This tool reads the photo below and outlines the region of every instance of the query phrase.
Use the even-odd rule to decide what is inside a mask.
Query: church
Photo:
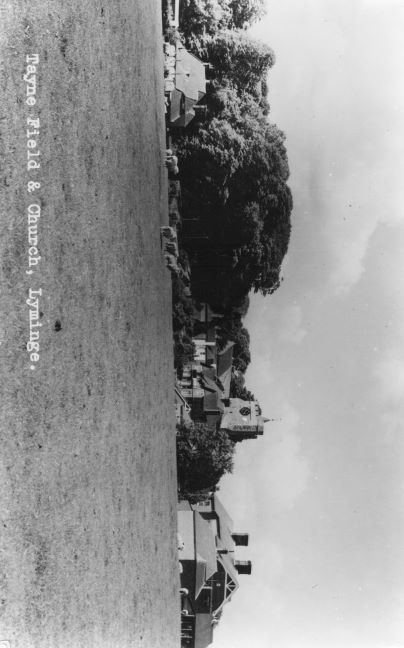
[[[231,439],[236,442],[248,439],[255,439],[264,433],[264,424],[270,420],[263,417],[258,401],[247,401],[237,398],[229,398],[220,423],[220,428],[226,431]]]

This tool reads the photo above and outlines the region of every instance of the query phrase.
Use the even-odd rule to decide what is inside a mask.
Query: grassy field
[[[1,188],[0,251],[0,640],[9,640],[11,648],[178,647],[179,636],[178,563],[176,553],[176,490],[170,278],[160,255],[159,224],[166,216],[166,181],[162,159],[164,132],[160,2],[148,0],[81,1],[0,0],[0,182]],[[30,203],[42,206],[37,230],[39,263],[28,266],[27,210]],[[28,294],[39,295],[39,358],[30,358],[25,346],[30,336]],[[27,70],[26,55],[38,55],[34,106],[27,104],[27,87],[32,87],[32,70]],[[40,120],[39,134],[28,136],[36,141],[36,148],[27,148],[27,118]],[[38,152],[39,169],[27,170],[27,151]],[[40,183],[30,194],[28,181]]]

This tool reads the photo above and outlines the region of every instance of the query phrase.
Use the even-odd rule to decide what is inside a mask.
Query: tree
[[[177,469],[179,489],[184,493],[192,493],[214,488],[224,474],[232,471],[235,444],[230,439],[225,431],[213,429],[205,423],[196,422],[189,426],[181,425],[177,426]]]
[[[237,29],[244,29],[258,20],[265,14],[264,0],[182,0],[180,6],[180,24],[186,46],[196,54],[200,54],[203,49],[206,39],[222,30]]]
[[[219,79],[226,79],[237,88],[256,95],[261,95],[261,83],[266,77],[269,70],[275,63],[275,53],[268,45],[261,41],[253,38],[247,32],[236,30],[223,30],[213,36],[205,39],[205,59],[212,64]]]
[[[181,0],[180,7],[179,23],[183,34],[186,47],[196,54],[200,54],[206,37],[213,35],[220,30],[228,28],[232,18],[232,14],[229,5],[228,0]]]
[[[244,374],[246,370],[251,361],[251,357],[249,348],[250,344],[250,336],[248,330],[244,327],[240,327],[236,337],[234,339],[235,343],[233,351],[233,363],[234,369],[239,371]]]
[[[275,61],[274,51],[265,44],[253,38],[242,28],[260,18],[264,4],[262,0],[184,0],[182,4],[182,27],[186,36],[194,40],[193,51],[213,66],[213,75],[205,99],[207,110],[203,120],[193,122],[187,130],[178,131],[174,137],[181,162],[182,211],[184,219],[194,223],[184,227],[184,244],[191,256],[193,295],[219,309],[241,304],[251,290],[267,295],[273,293],[281,284],[281,265],[288,248],[291,229],[292,196],[287,183],[289,172],[284,132],[268,121],[267,81],[268,73]],[[240,357],[239,370],[246,369],[249,359]],[[180,310],[178,320],[185,316]]]
[[[253,393],[246,388],[244,375],[238,372],[232,374],[230,390],[230,397],[237,398],[247,401],[254,401],[255,397]]]
[[[186,217],[196,219],[203,224],[212,255],[221,260],[209,280],[219,295],[225,294],[225,305],[244,298],[251,289],[270,295],[280,284],[280,270],[283,258],[288,249],[291,227],[292,195],[286,183],[289,173],[284,133],[275,125],[268,123],[255,100],[247,93],[239,94],[229,85],[220,88],[210,99],[210,109],[214,115],[210,122],[199,125],[197,131],[183,134],[178,143],[178,151],[183,161],[181,169],[181,181],[183,188],[183,210]],[[194,265],[207,265],[205,253],[193,256],[193,288],[199,279]]]
[[[246,28],[261,19],[266,14],[266,9],[263,0],[231,0],[229,3],[229,7],[232,13],[230,28]]]

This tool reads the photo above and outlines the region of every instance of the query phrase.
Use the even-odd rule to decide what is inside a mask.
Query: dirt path
[[[175,541],[176,489],[169,275],[163,265],[159,244],[159,223],[166,203],[162,162],[163,122],[160,2],[149,0],[79,0],[0,0],[0,197],[0,640],[9,640],[11,648],[170,647],[179,646],[178,581]],[[31,334],[39,330],[39,359],[26,351],[31,311]],[[39,129],[31,122],[35,147],[27,148],[27,118],[40,120]],[[39,168],[27,170],[27,152],[38,153]],[[29,204],[33,229],[28,243],[27,217]],[[30,288],[32,299],[30,305],[25,304]],[[27,69],[26,55],[34,67]],[[37,103],[26,103],[33,95]]]

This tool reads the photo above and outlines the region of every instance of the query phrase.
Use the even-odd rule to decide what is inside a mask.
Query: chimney
[[[251,561],[236,561],[235,560],[234,565],[237,570],[238,574],[243,574],[250,575],[251,573],[252,566]]]
[[[243,533],[234,532],[232,535],[233,540],[236,546],[248,546],[249,538],[249,534],[247,533]]]

